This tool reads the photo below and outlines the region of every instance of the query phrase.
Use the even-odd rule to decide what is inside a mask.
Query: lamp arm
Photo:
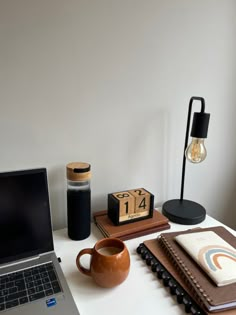
[[[204,98],[200,97],[191,97],[189,104],[189,107],[187,119],[187,123],[186,132],[184,149],[183,158],[182,172],[181,187],[180,199],[181,201],[183,200],[184,188],[185,173],[186,159],[185,152],[187,148],[188,144],[189,131],[190,125],[190,121],[192,109],[192,105],[194,100],[198,100],[201,101],[201,113],[204,113],[205,111],[205,102]]]

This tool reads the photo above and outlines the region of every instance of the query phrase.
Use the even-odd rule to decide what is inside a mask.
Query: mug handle
[[[87,254],[92,255],[93,251],[93,249],[91,248],[84,248],[86,249],[82,249],[77,256],[76,261],[77,269],[78,267],[79,271],[88,276],[91,276],[91,270],[88,269],[82,266],[80,262],[80,259],[82,255]]]

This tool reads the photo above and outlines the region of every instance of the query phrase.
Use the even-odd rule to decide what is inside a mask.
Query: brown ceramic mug
[[[91,276],[98,285],[102,287],[110,288],[120,284],[127,278],[129,272],[130,266],[130,256],[127,248],[125,244],[120,240],[116,238],[104,238],[96,243],[93,248],[86,248],[81,250],[77,256],[76,260],[76,264],[80,272],[86,275]],[[80,260],[81,256],[87,254],[91,255],[90,268],[88,269],[82,266]]]

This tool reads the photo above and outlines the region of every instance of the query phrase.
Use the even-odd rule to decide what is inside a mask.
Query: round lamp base
[[[170,200],[164,203],[162,207],[162,212],[170,221],[181,224],[188,225],[192,225],[197,224],[203,221],[204,221],[206,214],[206,210],[199,204],[195,202],[189,200],[185,200],[175,199],[174,200]]]

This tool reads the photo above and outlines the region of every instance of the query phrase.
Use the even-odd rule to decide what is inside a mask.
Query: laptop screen
[[[47,175],[45,167],[38,169],[0,173],[0,264],[23,258],[28,257],[53,250],[53,245],[51,221],[48,192]]]

